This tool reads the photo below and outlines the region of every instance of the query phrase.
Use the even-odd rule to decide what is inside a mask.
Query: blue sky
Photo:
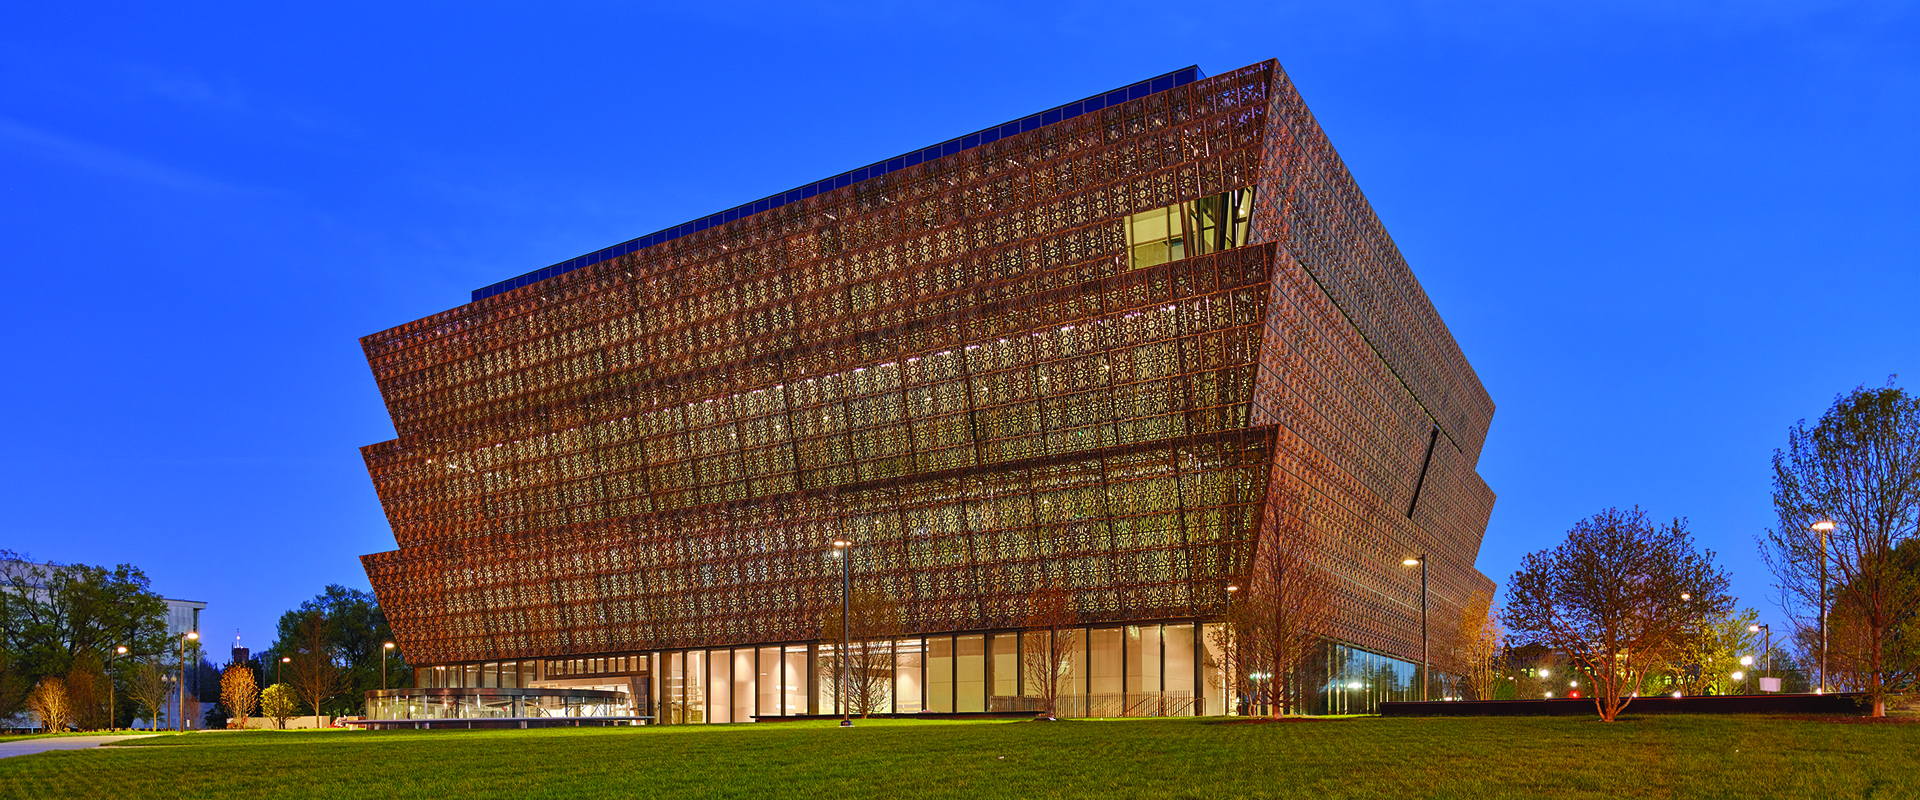
[[[1285,65],[1500,406],[1479,468],[1499,496],[1479,568],[1503,582],[1525,552],[1554,544],[1572,522],[1607,506],[1640,504],[1660,516],[1684,516],[1730,570],[1741,601],[1779,618],[1753,538],[1770,523],[1768,457],[1795,420],[1816,418],[1836,394],[1860,385],[1920,387],[1920,12],[1913,3],[1669,2],[1506,3],[1012,4],[871,5],[705,4],[663,11],[623,5],[354,4],[302,8],[252,4],[15,4],[0,35],[0,244],[9,299],[3,315],[0,545],[58,561],[140,564],[164,594],[205,600],[208,636],[266,645],[276,615],[333,582],[365,587],[357,556],[394,547],[356,448],[393,436],[356,338],[463,303],[470,289],[885,157],[1193,63],[1215,74],[1271,57]]]

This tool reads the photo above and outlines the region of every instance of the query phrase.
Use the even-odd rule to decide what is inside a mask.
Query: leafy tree
[[[1474,590],[1462,610],[1462,617],[1454,639],[1453,660],[1462,672],[1468,689],[1476,700],[1493,700],[1506,681],[1504,658],[1506,637],[1499,615],[1499,610],[1492,605],[1492,594],[1479,590]]]
[[[52,675],[40,680],[29,696],[28,703],[29,709],[40,718],[43,732],[62,732],[67,729],[72,718],[72,706],[63,680]]]
[[[1683,652],[1688,636],[1710,618],[1727,613],[1732,606],[1726,574],[1712,563],[1712,551],[1697,551],[1682,519],[1658,527],[1638,507],[1626,512],[1611,508],[1576,524],[1559,547],[1529,554],[1509,583],[1511,595],[1505,621],[1516,633],[1534,638],[1566,654],[1587,679],[1601,720],[1613,722],[1650,677],[1673,663]]]
[[[109,721],[107,715],[108,689],[106,684],[107,678],[100,660],[89,654],[81,654],[74,659],[64,682],[66,687],[73,726],[81,730],[94,730],[106,727]]]
[[[221,681],[221,706],[228,716],[238,721],[241,728],[245,727],[248,719],[259,706],[259,690],[252,669],[244,664],[229,665],[223,674]]]
[[[1892,386],[1876,390],[1859,388],[1837,400],[1811,429],[1804,420],[1789,429],[1787,447],[1773,454],[1774,503],[1779,525],[1760,538],[1761,553],[1773,571],[1785,605],[1801,628],[1819,629],[1822,603],[1831,615],[1828,625],[1830,643],[1837,627],[1844,626],[1846,666],[1872,698],[1874,716],[1885,716],[1886,695],[1920,677],[1920,667],[1910,655],[1915,647],[1903,640],[1912,634],[1920,587],[1898,549],[1920,537],[1920,399]],[[1831,523],[1830,531],[1815,530],[1815,523]]]
[[[260,710],[262,715],[274,719],[277,728],[284,729],[286,720],[298,714],[300,707],[298,694],[289,684],[277,683],[268,687],[260,693]]]
[[[26,698],[31,686],[27,676],[17,666],[17,660],[4,650],[0,650],[0,719],[9,718],[25,708]]]
[[[126,645],[135,656],[150,657],[162,653],[170,642],[165,633],[165,602],[149,588],[148,578],[138,569],[124,563],[111,570],[93,566],[33,563],[22,553],[0,549],[0,647],[14,658],[14,667],[29,676],[66,675],[76,657],[87,653],[100,658]]]
[[[1668,667],[1670,691],[1677,690],[1689,695],[1742,693],[1755,684],[1746,679],[1736,681],[1731,677],[1736,671],[1749,676],[1757,674],[1754,669],[1739,663],[1742,657],[1760,657],[1759,636],[1749,628],[1759,620],[1757,611],[1747,609],[1736,613],[1730,611],[1705,619],[1685,640],[1673,663]]]
[[[329,623],[329,643],[339,668],[340,686],[322,708],[335,715],[355,713],[361,708],[365,691],[381,688],[383,644],[396,640],[373,593],[330,584],[322,593],[281,616],[278,625],[278,641],[259,656],[261,664],[269,670],[283,656],[292,656],[303,648],[296,630],[307,613],[321,613]],[[413,683],[412,671],[399,647],[386,652],[387,686],[407,686]]]

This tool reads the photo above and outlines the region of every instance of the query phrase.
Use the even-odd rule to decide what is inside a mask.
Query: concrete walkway
[[[50,751],[88,749],[97,747],[104,743],[126,739],[148,737],[156,734],[134,734],[128,735],[58,736],[11,742],[0,742],[0,758],[35,754]]]

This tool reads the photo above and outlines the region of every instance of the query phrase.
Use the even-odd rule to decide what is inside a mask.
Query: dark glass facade
[[[996,136],[853,179],[703,219],[719,221],[488,292],[473,303],[362,339],[399,437],[362,451],[400,548],[363,559],[400,643],[425,680],[511,675],[521,685],[622,686],[665,721],[733,721],[832,708],[825,625],[840,606],[841,562],[829,542],[846,539],[855,590],[898,605],[898,634],[864,644],[888,665],[886,706],[896,713],[1025,710],[1019,633],[1041,588],[1064,589],[1083,630],[1069,708],[1091,715],[1219,713],[1230,709],[1206,635],[1265,537],[1284,527],[1309,532],[1314,562],[1338,580],[1326,670],[1312,672],[1329,711],[1406,689],[1397,666],[1420,658],[1420,582],[1400,560],[1428,554],[1436,627],[1489,581],[1472,568],[1494,497],[1474,471],[1493,404],[1276,62],[1213,77],[1145,83],[1092,110],[995,128]]]

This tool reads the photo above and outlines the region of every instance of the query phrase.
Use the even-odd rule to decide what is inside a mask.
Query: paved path
[[[0,742],[0,758],[35,754],[49,751],[87,749],[97,747],[103,743],[132,738],[140,738],[154,734],[131,735],[59,736],[11,742]]]

